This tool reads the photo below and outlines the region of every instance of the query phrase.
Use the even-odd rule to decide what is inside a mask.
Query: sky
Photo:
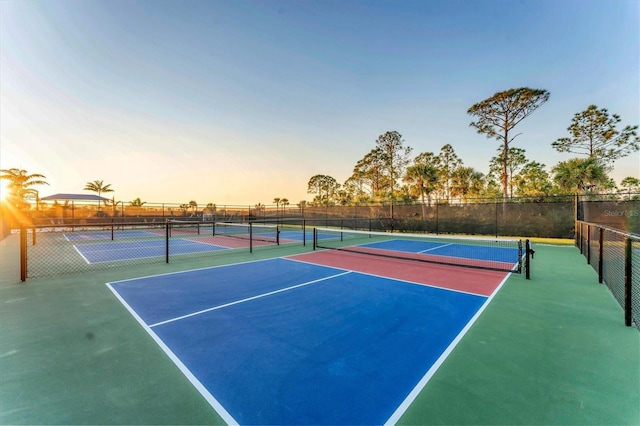
[[[513,145],[526,150],[526,157],[550,167],[576,155],[554,151],[550,143],[567,135],[572,116],[594,104],[622,117],[621,127],[640,123],[640,1],[616,0],[367,1],[125,0],[0,0],[0,169],[18,168],[45,175],[49,186],[39,186],[40,197],[57,193],[82,193],[86,183],[101,180],[112,187],[115,200],[155,202],[230,205],[272,204],[274,198],[287,198],[291,204],[313,199],[306,186],[311,176],[324,173],[344,183],[358,161],[374,148],[378,135],[397,130],[414,154],[439,151],[442,146],[450,143],[465,165],[486,173],[499,144],[470,128],[469,107],[503,90],[520,87],[549,90],[551,99],[515,128],[519,134]],[[640,157],[636,154],[616,162],[611,176],[618,182],[626,176],[640,177]]]

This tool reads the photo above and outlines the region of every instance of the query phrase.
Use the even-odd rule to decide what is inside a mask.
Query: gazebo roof
[[[51,200],[74,200],[95,201],[105,201],[110,199],[96,195],[90,194],[77,194],[60,193],[41,198],[39,199],[44,201]]]

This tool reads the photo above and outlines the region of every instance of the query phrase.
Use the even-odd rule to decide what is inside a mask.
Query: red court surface
[[[425,263],[418,261],[379,257],[348,252],[328,250],[291,256],[286,258],[300,261],[391,278],[469,293],[490,297],[509,273]]]

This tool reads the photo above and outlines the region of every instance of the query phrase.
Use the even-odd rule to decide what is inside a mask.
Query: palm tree
[[[439,180],[437,168],[431,165],[425,164],[416,164],[409,167],[408,166],[404,180],[416,188],[419,195],[420,195],[423,207],[425,203],[425,194],[427,197],[428,206],[431,206],[431,195],[437,187]]]
[[[38,185],[49,185],[44,179],[47,178],[41,174],[29,174],[26,170],[15,168],[9,169],[0,169],[0,179],[4,179],[9,181],[8,187],[9,193],[8,201],[13,204],[13,206],[19,210],[24,209],[28,204],[26,200],[30,198],[38,199],[38,191],[32,187]]]
[[[281,199],[279,197],[275,197],[273,201],[276,205],[276,217],[278,216],[279,212],[279,207]]]
[[[553,181],[563,190],[574,193],[585,192],[601,185],[605,184],[608,180],[604,166],[595,158],[589,158],[585,159],[575,158],[557,164],[553,169],[554,176]]]
[[[288,199],[286,198],[281,198],[280,201],[281,206],[283,207],[282,212],[283,212],[283,216],[285,216],[285,210],[286,206],[290,204]]]
[[[141,201],[141,200],[139,197],[133,200],[134,201],[129,202],[129,205],[133,207],[142,207],[146,202]]]
[[[451,195],[456,197],[460,196],[465,204],[469,194],[477,194],[482,190],[483,178],[483,174],[470,167],[459,166],[451,175]]]
[[[90,191],[97,192],[99,197],[103,193],[109,192],[113,192],[114,190],[110,188],[111,184],[104,185],[104,182],[101,180],[97,180],[92,182],[87,182],[84,188],[84,190],[88,190]],[[100,208],[100,201],[98,201],[98,208]]]
[[[196,201],[192,200],[188,203],[190,207],[194,209],[194,214],[197,215],[197,209],[198,205]]]

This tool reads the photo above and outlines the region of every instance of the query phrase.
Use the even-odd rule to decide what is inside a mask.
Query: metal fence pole
[[[20,227],[20,276],[22,282],[26,281],[27,275],[27,228],[24,222],[21,222]]]
[[[599,283],[603,283],[603,267],[604,263],[603,256],[604,252],[603,249],[604,233],[604,229],[600,227],[599,232],[599,244],[598,275],[599,279],[598,280]]]
[[[170,237],[169,239],[170,233],[170,223],[168,219],[166,220],[165,229],[165,234],[166,246],[165,251],[166,263],[169,263],[169,249]]]
[[[624,289],[624,298],[625,324],[627,326],[632,326],[632,242],[631,238],[627,237],[625,241],[625,266]]]
[[[530,240],[526,238],[525,243],[525,277],[528,281],[530,278],[530,261],[531,253]]]

